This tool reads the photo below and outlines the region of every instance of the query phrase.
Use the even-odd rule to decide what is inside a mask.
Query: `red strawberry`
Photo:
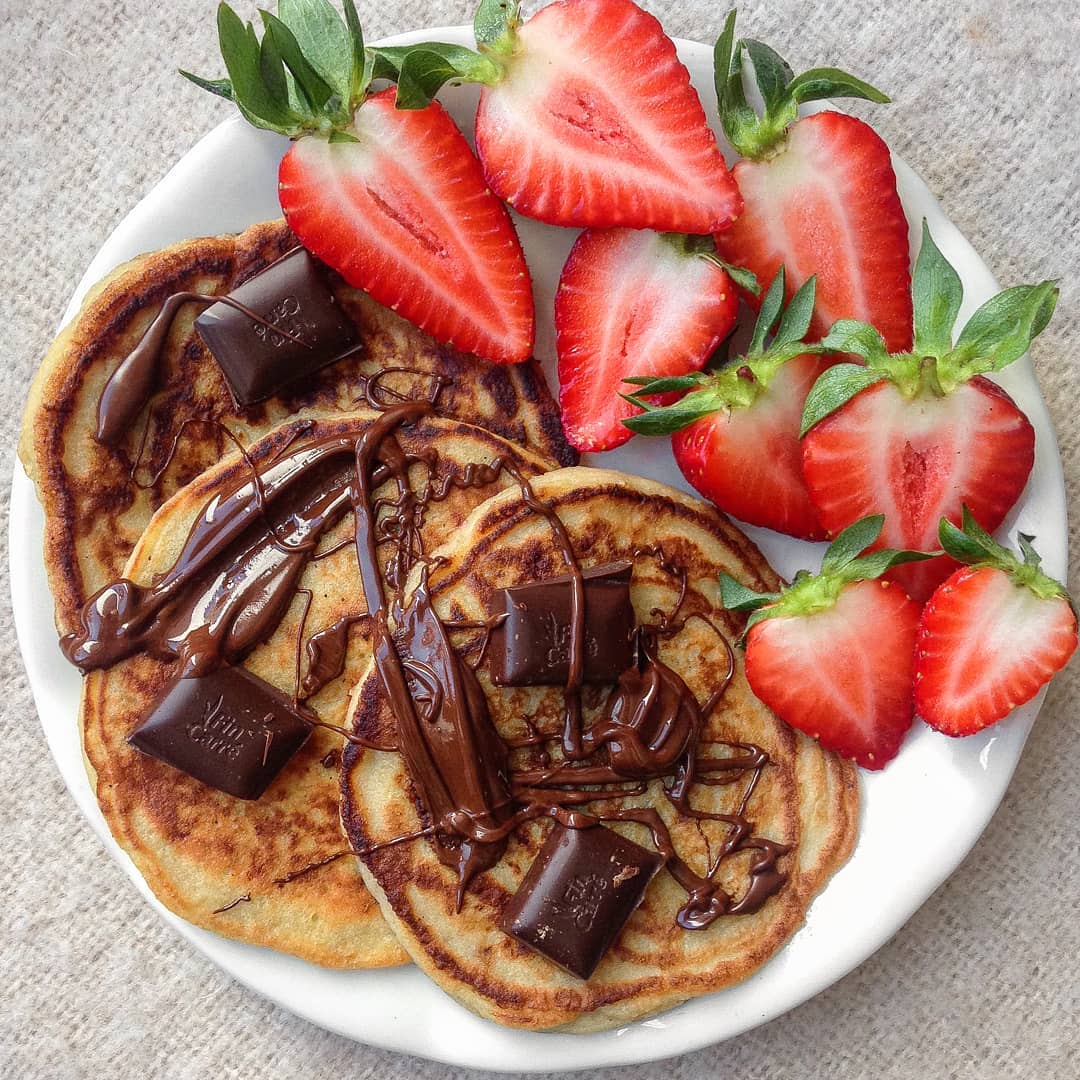
[[[620,422],[641,410],[620,397],[625,377],[632,375],[676,376],[699,370],[734,327],[739,301],[729,274],[707,255],[713,244],[704,239],[640,230],[586,230],[578,238],[563,269],[554,304],[563,426],[570,442],[581,451],[609,450],[628,441],[633,433]]]
[[[817,310],[810,334],[820,339],[835,320],[849,317],[876,325],[891,351],[911,346],[911,318],[908,226],[899,198],[888,148],[871,127],[855,117],[828,111],[798,119],[799,103],[827,97],[856,97],[884,103],[890,99],[867,84],[836,69],[815,69],[795,78],[787,64],[768,47],[756,41],[734,41],[734,16],[732,12],[716,50],[716,76],[721,117],[731,143],[744,158],[732,170],[745,203],[745,211],[730,229],[715,237],[723,257],[752,271],[766,281],[784,264],[792,292],[812,274],[817,276]],[[761,118],[748,109],[742,87],[742,54],[749,54],[766,107]]]
[[[481,53],[439,43],[375,50],[388,73],[399,80],[398,106],[422,105],[447,80],[483,83],[475,127],[477,149],[490,187],[522,214],[553,224],[607,228],[619,226],[703,234],[726,228],[743,206],[687,72],[658,21],[630,0],[557,0],[521,24],[516,0],[482,0],[474,25]]]
[[[820,575],[812,576],[801,570],[792,585],[779,594],[754,594],[725,574],[721,576],[723,605],[730,609],[752,611],[746,635],[745,675],[755,695],[790,725],[819,740],[821,744],[869,769],[880,769],[895,756],[913,720],[913,658],[920,608],[893,582],[874,580],[890,566],[905,560],[921,558],[917,553],[880,550],[858,557],[880,532],[881,516],[861,520],[836,538],[825,555]]]
[[[1008,715],[1013,709],[1031,699],[1064,666],[1077,648],[1077,619],[1064,587],[1043,573],[1029,536],[1019,536],[1024,562],[992,540],[965,508],[963,531],[942,519],[940,543],[958,561],[972,564],[954,572],[933,594],[922,613],[916,649],[916,711],[933,727],[953,737],[972,734]]]
[[[284,9],[289,25],[263,12],[266,30],[261,44],[224,3],[219,10],[220,45],[232,82],[194,81],[235,101],[250,122],[295,138],[279,169],[279,197],[287,222],[302,244],[355,285],[445,343],[498,362],[522,361],[532,352],[534,317],[529,272],[504,205],[488,190],[479,164],[450,117],[437,102],[417,111],[396,111],[392,88],[367,97],[370,76],[352,2],[346,1],[347,26],[329,6],[293,4]]]
[[[810,495],[823,525],[831,534],[871,512],[886,515],[881,544],[929,551],[936,545],[939,521],[943,516],[956,523],[966,503],[982,526],[995,530],[1021,495],[1034,460],[1034,430],[1007,393],[978,373],[999,370],[1023,354],[1032,338],[1044,328],[1055,306],[1057,291],[1052,282],[1006,290],[978,310],[953,345],[952,328],[963,296],[961,282],[926,230],[915,274],[915,352],[889,355],[874,328],[845,320],[833,326],[824,346],[863,356],[866,367],[840,363],[826,371],[808,396],[804,417],[803,468]],[[916,600],[924,601],[956,565],[942,557],[918,566],[902,567],[895,576]]]
[[[814,303],[814,278],[810,279],[793,298],[767,351],[764,340],[780,315],[785,280],[782,269],[768,290],[747,356],[734,359],[723,370],[675,379],[633,379],[639,386],[636,399],[647,411],[624,422],[633,431],[646,434],[672,434],[675,459],[689,483],[723,510],[746,522],[807,539],[820,539],[824,537],[803,478],[798,437],[800,418],[807,393],[827,363],[817,347],[802,342]],[[676,403],[661,408],[646,402],[644,398],[675,390],[690,390]]]
[[[394,106],[392,88],[368,98],[348,129],[360,143],[335,143],[307,137],[294,144],[282,160],[279,173],[281,206],[291,229],[307,248],[348,280],[443,342],[498,362],[525,360],[532,350],[534,323],[530,278],[518,240],[505,208],[485,187],[481,172],[462,134],[437,101],[420,111],[398,111]]]

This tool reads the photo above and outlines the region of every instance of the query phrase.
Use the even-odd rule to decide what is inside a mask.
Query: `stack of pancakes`
[[[46,356],[31,392],[19,454],[46,510],[45,557],[61,635],[77,628],[82,607],[98,589],[120,578],[149,586],[172,566],[205,505],[251,472],[309,440],[362,434],[378,417],[362,390],[371,378],[392,368],[396,394],[420,395],[442,382],[435,413],[399,429],[398,440],[416,462],[410,484],[440,483],[498,461],[509,464],[427,506],[419,527],[433,606],[441,618],[482,624],[499,589],[564,571],[552,535],[524,505],[521,480],[561,518],[582,567],[634,560],[632,603],[641,622],[678,606],[683,585],[662,564],[676,563],[686,580],[683,599],[735,641],[743,618],[719,609],[718,575],[723,570],[756,589],[775,589],[778,580],[751,542],[709,505],[638,477],[578,466],[537,363],[497,367],[438,344],[363,294],[329,277],[337,303],[357,327],[359,350],[268,401],[240,409],[193,324],[196,311],[181,308],[162,352],[156,389],[138,421],[116,446],[97,441],[98,405],[106,381],[141,338],[166,299],[178,291],[225,295],[296,245],[283,222],[269,222],[235,236],[194,240],[136,259],[101,282]],[[479,1014],[518,1028],[593,1030],[619,1025],[739,980],[762,964],[800,926],[812,897],[851,853],[858,805],[854,769],[781,723],[749,692],[738,656],[731,684],[706,721],[711,742],[760,745],[770,759],[746,809],[759,833],[789,849],[779,863],[788,883],[758,911],[690,932],[675,924],[681,890],[662,872],[591,979],[578,980],[498,929],[499,917],[552,827],[546,820],[517,828],[502,859],[478,877],[458,909],[458,880],[427,838],[355,855],[427,824],[400,754],[345,743],[333,725],[390,745],[394,721],[379,690],[368,629],[357,619],[340,672],[305,701],[322,722],[258,801],[234,799],[132,748],[126,740],[175,676],[176,662],[139,653],[85,678],[80,717],[87,766],[109,828],[164,904],[196,925],[332,967],[364,968],[414,961],[446,991]],[[250,672],[291,696],[303,685],[309,636],[367,609],[347,519],[322,540],[323,557],[308,562],[289,610],[267,639],[241,659]],[[698,618],[662,641],[662,658],[703,703],[728,672],[728,654],[706,621]],[[553,687],[496,688],[481,663],[477,671],[495,727],[505,739],[558,727],[562,695]],[[663,813],[688,862],[706,865],[725,836],[721,822],[679,821],[655,780],[630,801]],[[704,787],[696,807],[732,815],[743,793],[738,783]],[[642,843],[640,827],[620,823],[618,830]]]

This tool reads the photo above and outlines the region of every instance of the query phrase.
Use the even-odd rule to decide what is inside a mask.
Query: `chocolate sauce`
[[[340,308],[309,253],[298,246],[230,293],[222,296],[183,291],[169,296],[139,342],[111,375],[99,399],[97,441],[108,446],[117,446],[153,395],[157,383],[163,349],[179,309],[191,303],[208,308],[195,319],[195,326],[218,362],[236,404],[242,408],[271,397],[286,386],[356,351],[356,328]]]
[[[687,929],[703,929],[720,916],[754,912],[783,885],[786,875],[776,867],[788,847],[754,835],[746,810],[769,758],[761,748],[738,745],[721,758],[704,752],[703,725],[735,669],[728,641],[729,671],[703,710],[683,680],[660,659],[658,644],[697,616],[716,628],[702,611],[685,611],[685,572],[676,608],[635,629],[624,667],[593,724],[582,726],[582,689],[587,673],[590,570],[581,568],[564,524],[506,459],[471,467],[459,475],[411,488],[408,469],[419,459],[431,466],[438,455],[408,456],[398,441],[396,430],[434,411],[430,401],[393,404],[359,435],[327,437],[294,447],[209,501],[196,521],[174,566],[148,587],[121,580],[102,589],[83,609],[80,629],[62,642],[66,656],[85,670],[106,666],[139,650],[180,661],[181,681],[236,663],[277,628],[298,589],[300,577],[326,532],[350,511],[354,518],[357,561],[368,611],[325,629],[310,639],[304,689],[309,695],[343,670],[350,622],[363,617],[371,637],[377,676],[396,724],[394,749],[401,753],[422,811],[424,828],[362,852],[430,836],[440,859],[457,872],[459,906],[473,876],[497,863],[512,832],[526,822],[547,816],[564,828],[593,831],[601,821],[633,821],[647,829],[668,870],[688,893],[677,922]],[[518,482],[525,507],[547,521],[567,568],[559,586],[567,629],[565,655],[557,657],[564,701],[562,731],[530,735],[541,767],[513,770],[508,745],[495,730],[479,680],[453,645],[432,605],[419,529],[426,506],[456,488],[488,484],[505,471]],[[680,858],[666,823],[655,809],[617,805],[657,780],[680,816],[726,823],[729,832],[702,875]],[[693,784],[733,784],[750,775],[736,814],[714,814],[692,808],[688,795]],[[750,853],[749,882],[739,898],[727,894],[717,879],[723,859],[742,850]],[[419,564],[419,583],[405,599],[405,580]],[[374,491],[389,482],[391,496],[375,500]],[[562,758],[554,763],[545,745],[559,745]],[[502,615],[485,624],[487,634],[498,631]]]
[[[231,296],[216,296],[193,292],[180,292],[170,295],[134,349],[124,358],[107,381],[98,404],[98,427],[96,438],[99,443],[109,446],[118,444],[152,396],[157,381],[162,351],[172,325],[180,309],[187,304],[221,305],[239,312],[241,316],[290,340],[298,348],[307,346],[288,330],[277,328],[257,313]]]

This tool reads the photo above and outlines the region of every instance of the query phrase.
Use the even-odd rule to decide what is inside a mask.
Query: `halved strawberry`
[[[891,350],[907,349],[911,343],[911,318],[908,226],[898,195],[889,150],[872,128],[857,118],[829,110],[799,119],[799,104],[828,97],[856,97],[884,103],[890,99],[866,83],[834,68],[814,69],[796,77],[786,62],[767,46],[753,40],[734,41],[734,11],[716,47],[716,82],[720,113],[728,138],[743,158],[732,170],[746,207],[733,226],[715,237],[723,257],[754,272],[762,280],[770,280],[784,264],[792,293],[812,274],[817,276],[817,309],[810,333],[818,339],[833,322],[846,317],[875,324]],[[760,117],[747,105],[742,82],[742,55],[749,55],[766,108]]]
[[[840,534],[826,552],[819,575],[800,571],[791,585],[778,594],[755,594],[726,574],[721,575],[722,603],[727,609],[751,611],[746,633],[745,675],[754,694],[789,724],[868,769],[880,769],[895,756],[913,720],[913,659],[920,608],[896,584],[876,579],[891,566],[922,557],[919,553],[879,550],[859,556],[879,536],[882,518],[865,518]]]
[[[521,213],[552,224],[608,228],[618,226],[703,234],[726,228],[743,204],[721,155],[687,71],[657,19],[629,0],[557,0],[521,23],[518,0],[482,0],[474,24],[480,54],[441,42],[376,50],[385,71],[398,80],[398,107],[424,105],[446,80],[483,83],[476,120],[476,146],[491,188]]]
[[[521,248],[505,207],[488,189],[478,162],[446,111],[437,102],[417,111],[396,111],[393,88],[367,97],[372,72],[351,0],[345,2],[347,25],[325,0],[281,4],[281,20],[262,12],[266,28],[261,44],[224,3],[218,15],[220,46],[232,81],[210,82],[189,76],[199,85],[234,100],[251,123],[295,138],[279,168],[279,197],[288,223],[302,244],[355,285],[441,341],[497,362],[517,362],[529,357],[535,332],[530,278]]]
[[[628,378],[639,387],[632,400],[647,410],[624,421],[627,428],[647,435],[671,434],[675,460],[691,485],[723,510],[748,523],[807,539],[822,539],[825,534],[817,518],[802,475],[798,427],[807,393],[827,363],[819,347],[802,343],[814,304],[814,278],[810,279],[795,296],[781,318],[785,277],[782,268],[768,290],[747,355],[730,361],[722,370],[672,379]],[[659,408],[645,398],[673,391],[689,391],[677,403]],[[780,323],[767,351],[764,341],[780,317]]]
[[[1052,282],[1009,289],[979,308],[953,345],[952,328],[962,300],[961,282],[924,227],[924,239],[915,273],[915,351],[890,355],[874,327],[845,320],[834,325],[823,345],[862,356],[867,366],[838,364],[823,374],[808,397],[803,422],[803,471],[821,523],[831,534],[871,512],[886,515],[881,544],[926,550],[935,547],[941,517],[957,522],[966,503],[984,528],[995,530],[1022,493],[1034,460],[1034,429],[1006,392],[979,373],[999,370],[1023,354],[1051,317],[1058,293]],[[930,562],[897,570],[895,577],[921,602],[956,566],[944,556]]]
[[[585,230],[575,243],[562,271],[555,301],[555,325],[563,425],[570,443],[583,452],[609,450],[628,441],[633,433],[620,421],[642,410],[619,396],[629,375],[676,376],[700,370],[735,324],[739,298],[727,271],[715,261],[711,240],[640,230]]]
[[[1014,708],[1030,700],[1068,661],[1077,648],[1077,618],[1065,588],[1042,572],[1029,535],[1018,536],[1024,561],[993,541],[965,507],[962,531],[943,518],[940,524],[940,542],[956,561],[969,564],[951,575],[934,593],[922,612],[916,648],[915,697],[917,712],[931,726],[951,736],[970,735],[1007,716]]]

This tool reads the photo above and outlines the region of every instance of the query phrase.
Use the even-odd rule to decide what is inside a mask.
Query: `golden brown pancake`
[[[180,290],[222,295],[258,272],[297,243],[282,220],[258,224],[237,235],[195,239],[137,258],[114,271],[89,293],[79,313],[62,332],[43,361],[30,392],[19,452],[45,509],[45,559],[61,634],[72,629],[77,611],[89,595],[117,576],[153,512],[177,491],[234,449],[226,432],[211,424],[181,426],[195,417],[219,421],[245,443],[252,442],[295,413],[326,415],[356,409],[363,378],[391,366],[440,375],[448,381],[438,400],[440,414],[481,426],[560,465],[577,461],[564,437],[557,408],[535,361],[509,366],[497,366],[441,345],[365,295],[334,278],[336,298],[357,325],[364,348],[358,356],[330,365],[283,396],[243,410],[235,405],[217,364],[192,326],[199,311],[194,304],[181,308],[163,353],[157,394],[121,445],[112,449],[95,441],[98,402],[108,377],[137,343],[165,300]],[[431,378],[398,373],[392,386],[401,392],[427,394]],[[131,462],[139,462],[134,483]]]
[[[396,964],[408,960],[357,876],[351,855],[340,857],[286,882],[288,876],[347,850],[338,808],[340,735],[318,727],[260,799],[251,803],[227,796],[130,747],[125,738],[148,714],[158,696],[176,676],[178,666],[141,653],[85,678],[81,715],[85,755],[101,808],[113,833],[164,905],[188,921],[241,941],[274,947],[322,965],[346,968]],[[210,499],[248,480],[252,466],[235,454],[178,492],[156,513],[132,554],[124,575],[145,586],[173,565],[196,518]],[[439,456],[436,466],[413,465],[411,482],[463,475],[467,467],[506,458],[525,476],[536,476],[548,466],[543,458],[515,447],[487,431],[451,420],[426,418],[396,432],[406,453]],[[338,552],[308,563],[298,586],[311,591],[312,603],[302,629],[306,640],[341,617],[366,611],[348,516],[320,541],[320,553],[346,541]],[[270,638],[243,661],[246,668],[291,696],[297,688],[297,642],[306,598],[298,591],[284,619]],[[291,421],[253,445],[249,456],[255,467],[267,463],[279,453],[325,437],[360,435],[379,414],[369,412],[313,423]],[[430,548],[449,538],[478,503],[515,481],[506,476],[449,491],[445,499],[428,504],[419,533]],[[361,623],[353,628],[344,674],[307,700],[323,722],[344,724],[349,693],[371,654]]]
[[[756,913],[721,917],[705,930],[684,931],[675,921],[687,893],[662,869],[617,940],[588,981],[569,974],[498,928],[498,920],[552,827],[546,820],[518,827],[499,862],[475,878],[457,912],[458,874],[441,862],[427,837],[372,851],[360,859],[361,874],[410,957],[451,996],[482,1016],[516,1028],[594,1031],[625,1024],[744,979],[766,961],[802,923],[811,898],[850,854],[855,839],[858,795],[854,767],[791,730],[757,700],[747,686],[740,656],[731,684],[705,723],[704,738],[720,756],[719,744],[754,743],[770,756],[745,809],[756,835],[791,847],[776,865],[789,879]],[[688,577],[685,611],[704,613],[730,641],[741,633],[744,617],[719,610],[718,573],[725,571],[754,588],[775,589],[778,581],[753,544],[714,509],[660,484],[604,470],[576,469],[554,471],[531,481],[536,497],[552,506],[565,526],[583,568],[633,558],[632,600],[640,623],[677,607],[678,577],[642,550],[654,546]],[[507,490],[480,507],[437,555],[441,561],[430,575],[431,602],[441,619],[475,620],[490,615],[497,589],[565,573],[565,561],[548,522],[527,507],[519,490]],[[362,851],[429,826],[401,754],[348,746],[342,768],[342,817],[354,851]],[[547,734],[562,731],[563,695],[558,687],[495,688],[483,664],[477,670],[495,726],[504,739],[521,738],[533,727]],[[660,658],[683,678],[701,704],[728,671],[728,655],[717,631],[695,617],[673,636],[660,639]],[[727,836],[727,823],[679,818],[657,781],[652,780],[643,794],[618,800],[617,806],[653,807],[665,818],[680,854],[701,874]],[[350,721],[365,738],[392,745],[396,728],[373,665],[354,691]],[[731,815],[745,795],[746,776],[721,786],[694,785],[692,806]],[[734,899],[746,892],[748,853],[725,859],[720,881]],[[640,824],[609,825],[640,844],[650,843]],[[585,693],[586,717],[595,716],[601,697]],[[515,750],[513,768],[525,767],[533,750]],[[613,803],[593,803],[596,814]]]

